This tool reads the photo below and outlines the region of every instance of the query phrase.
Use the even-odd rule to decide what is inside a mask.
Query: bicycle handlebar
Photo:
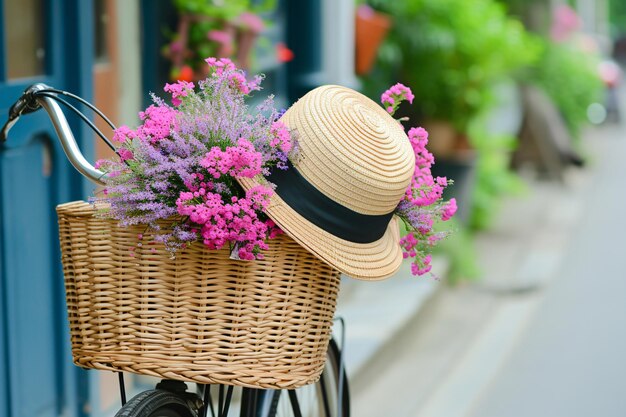
[[[0,143],[5,142],[9,131],[17,122],[22,115],[34,112],[41,108],[46,111],[54,127],[63,149],[68,159],[77,171],[91,181],[99,185],[103,185],[107,175],[88,162],[80,150],[65,116],[60,107],[51,97],[37,94],[37,93],[51,88],[41,82],[28,87],[20,97],[9,110],[9,117],[7,121],[0,132]]]

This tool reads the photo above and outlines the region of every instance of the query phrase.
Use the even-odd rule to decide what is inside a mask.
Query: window
[[[45,54],[46,56],[44,37],[45,30],[43,16],[43,7],[42,0],[7,0],[4,4],[5,8],[4,21],[5,35],[7,51],[6,55],[7,61],[7,78],[14,79],[32,77],[43,74],[45,70]]]

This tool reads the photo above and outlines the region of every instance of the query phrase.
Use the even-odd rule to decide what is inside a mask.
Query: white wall
[[[139,120],[137,114],[141,109],[143,97],[141,71],[141,41],[140,34],[141,29],[140,0],[116,0],[116,4],[118,20],[118,30],[119,72],[120,76],[119,85],[119,125],[137,126]]]
[[[359,87],[359,82],[354,73],[354,44],[355,4],[354,0],[322,0],[322,70],[325,83],[341,85],[355,89]]]

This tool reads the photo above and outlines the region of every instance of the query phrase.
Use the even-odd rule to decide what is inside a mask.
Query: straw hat
[[[275,169],[267,179],[278,186],[267,211],[268,216],[292,238],[316,256],[342,272],[357,279],[376,280],[389,277],[397,271],[402,261],[398,224],[392,213],[402,198],[414,172],[415,164],[414,152],[402,126],[379,105],[358,92],[341,86],[327,85],[315,89],[306,94],[283,115],[281,121],[298,137],[299,153],[291,168],[285,171]],[[261,176],[253,179],[242,178],[238,181],[246,190],[265,181]]]

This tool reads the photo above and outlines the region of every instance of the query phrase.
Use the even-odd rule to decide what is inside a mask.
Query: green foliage
[[[450,262],[450,268],[448,272],[447,279],[449,283],[454,284],[466,280],[473,280],[479,278],[481,272],[477,260],[478,258],[471,233],[468,229],[454,217],[448,221],[439,224],[439,230],[444,231],[451,231],[452,233],[439,243],[436,251],[445,253]]]
[[[525,186],[517,174],[509,170],[510,156],[517,143],[517,138],[509,135],[491,135],[485,132],[471,135],[472,140],[481,151],[478,155],[476,184],[473,195],[470,225],[471,229],[488,229],[497,212],[501,198],[506,195],[519,194],[525,190]]]
[[[470,120],[491,104],[489,85],[501,78],[532,62],[538,53],[537,43],[524,29],[520,22],[507,16],[504,7],[493,0],[409,0],[403,1],[371,0],[372,5],[393,15],[394,24],[387,43],[381,54],[382,59],[391,59],[397,62],[384,62],[382,67],[397,68],[397,77],[412,89],[424,117],[453,121],[459,131],[464,132]]]
[[[473,228],[486,228],[498,207],[498,201],[503,195],[519,191],[522,187],[517,177],[509,171],[509,157],[516,138],[486,134],[481,119],[494,105],[493,86],[503,80],[521,75],[526,67],[533,65],[541,52],[541,43],[535,36],[528,33],[520,22],[508,16],[503,5],[494,0],[368,0],[369,5],[392,16],[393,28],[379,52],[379,60],[373,73],[363,81],[368,95],[376,97],[391,83],[399,81],[410,87],[415,95],[414,107],[419,107],[418,119],[437,119],[451,121],[458,131],[466,134],[477,154],[477,173],[470,224],[465,226],[458,222],[448,224],[455,232],[442,243],[441,249],[451,261],[450,280],[454,281],[477,278],[479,273],[472,237]]]
[[[587,122],[587,109],[590,104],[601,100],[604,87],[598,72],[598,59],[595,55],[582,51],[577,45],[547,43],[538,63],[532,72],[530,81],[535,83],[547,93],[560,111],[571,134],[575,139],[579,136],[582,126]]]
[[[609,0],[609,17],[612,31],[614,36],[620,35],[626,33],[626,3],[622,0]]]
[[[221,23],[217,21],[202,21],[200,22],[195,22],[190,25],[188,33],[188,46],[194,53],[196,57],[203,57],[216,56],[219,45],[207,38],[207,33],[213,30],[217,30],[221,29]],[[196,69],[204,64],[202,59],[196,59],[191,60],[195,65]]]
[[[227,20],[231,20],[237,17],[242,13],[247,11],[255,13],[261,13],[269,11],[275,6],[276,0],[252,1],[254,0],[224,0],[220,1],[194,0],[174,0],[174,4],[180,12],[208,16],[215,19]]]

